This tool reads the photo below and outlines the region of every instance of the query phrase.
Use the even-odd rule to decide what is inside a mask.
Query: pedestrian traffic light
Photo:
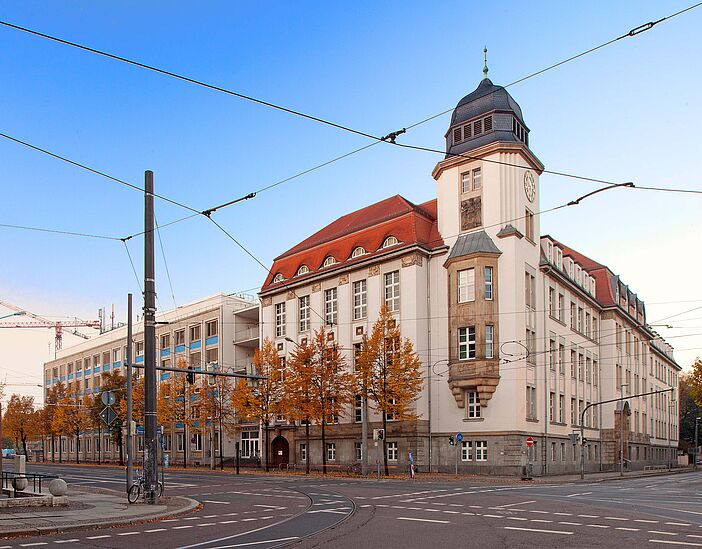
[[[449,445],[453,446],[454,444],[455,446],[454,436],[450,436],[448,437]]]
[[[212,373],[214,372],[218,369],[218,365],[215,363],[207,363],[206,368],[207,372]],[[208,385],[211,386],[215,386],[216,384],[216,376],[214,375],[208,375]]]
[[[379,440],[383,441],[385,437],[385,430],[383,429],[378,429],[378,440]]]
[[[191,367],[188,368],[189,372],[187,374],[187,380],[189,384],[194,384],[195,380],[195,376],[194,372]]]

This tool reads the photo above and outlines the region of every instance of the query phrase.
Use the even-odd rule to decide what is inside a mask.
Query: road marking
[[[507,517],[507,521],[508,520],[526,521],[529,520],[523,517]]]
[[[688,533],[687,537],[696,538],[701,538],[702,540],[702,536],[699,535],[689,534]]]
[[[549,514],[549,512],[541,510],[530,510],[529,512],[533,513],[544,514]]]
[[[553,514],[561,516],[572,516],[572,514],[571,513],[561,512],[554,512]]]
[[[35,543],[30,543],[20,544],[20,547],[28,547],[37,546],[46,545],[49,543],[47,542],[33,542]]]
[[[203,503],[218,504],[229,504],[232,502],[226,501],[207,500],[204,500]]]
[[[688,523],[670,522],[665,522],[666,525],[683,526],[690,526],[692,525]]]
[[[136,535],[140,533],[138,532],[125,532],[123,533],[119,533],[116,535],[121,536]]]
[[[159,528],[155,529],[145,530],[146,533],[152,533],[164,531],[167,530],[164,528]]]
[[[608,517],[604,517],[604,519],[609,520],[626,521],[630,520],[628,518],[616,517],[612,517],[606,516]]]
[[[528,531],[542,533],[560,534],[565,535],[571,535],[575,532],[569,531],[560,531],[554,530],[538,529],[519,527],[512,527],[506,526],[508,527],[503,527],[503,529],[523,531]]]
[[[448,524],[450,523],[450,521],[444,520],[440,520],[424,519],[420,518],[402,517],[396,517],[398,521],[399,520],[411,521],[435,523]]]
[[[58,544],[69,543],[74,543],[79,541],[79,539],[75,538],[71,539],[63,540],[54,540],[53,544],[54,543]],[[0,549],[6,549],[12,546],[3,546],[5,547],[1,548]]]
[[[550,520],[540,519],[529,519],[530,522],[543,523],[552,523],[554,522]]]
[[[618,530],[627,531],[639,531],[641,530],[637,528],[621,527],[617,527],[614,529]]]
[[[591,527],[606,529],[611,527],[607,525],[589,524],[585,525]]]
[[[654,543],[670,544],[688,546],[693,546],[702,547],[702,543],[685,542],[669,540],[662,540],[650,539],[647,541]]]
[[[489,508],[492,509],[497,509],[506,508],[514,506],[523,505],[527,504],[534,503],[537,501],[535,500],[529,500],[531,501],[527,501],[521,502],[508,504],[499,506],[491,507]]]
[[[503,515],[483,514],[482,516],[490,518],[498,518],[502,519],[506,517]]]
[[[286,509],[286,507],[285,506],[265,505],[259,504],[255,504],[254,507],[262,507],[271,509],[275,509],[279,510]]]
[[[112,536],[110,535],[98,535],[96,536],[90,536],[85,538],[91,540],[98,539],[110,538]]]
[[[219,516],[220,515],[215,514],[213,515],[208,515],[201,517],[207,519],[211,518],[215,518]]]
[[[569,525],[578,525],[578,526],[582,525],[582,523],[565,521],[559,521],[558,524]]]
[[[202,523],[197,525],[199,527],[204,527],[213,526],[217,523]],[[255,519],[244,519],[247,520],[257,520]]]
[[[182,526],[178,526],[171,528],[174,529],[180,529],[193,528],[193,526],[191,525],[180,525]]]
[[[634,522],[649,523],[658,523],[658,521],[654,520],[638,519],[634,519]]]
[[[375,500],[395,497],[403,497],[420,495],[424,494],[441,492],[445,492],[448,490],[442,489],[438,490],[429,490],[417,492],[400,494],[394,494],[381,496],[377,496],[369,499]],[[319,495],[315,494],[309,493],[312,495]],[[328,495],[327,493],[323,495]]]
[[[178,518],[173,518],[171,519],[165,519],[160,522],[174,522],[182,520]]]
[[[678,534],[673,532],[661,531],[648,531],[648,533],[658,534],[660,535],[664,535],[677,536]]]
[[[576,493],[568,495],[567,495],[564,497],[570,498],[579,496],[592,494],[592,492],[584,492],[582,493]]]
[[[229,520],[225,521],[220,521],[219,524],[229,524],[238,522],[238,520]]]
[[[256,545],[260,545],[270,543],[282,542],[287,541],[291,541],[300,538],[296,537],[290,537],[286,538],[282,538],[266,540],[255,542],[249,542],[231,545],[219,546],[212,549],[227,549],[231,548],[244,547]]]
[[[600,517],[595,515],[579,514],[578,517],[585,518],[598,518]]]

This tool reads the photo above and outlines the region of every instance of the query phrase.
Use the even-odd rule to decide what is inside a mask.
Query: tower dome
[[[504,87],[493,84],[487,76],[487,64],[483,70],[484,77],[475,90],[461,99],[453,112],[450,126],[445,136],[447,156],[464,153],[493,142],[502,141],[522,143],[528,146],[528,138],[529,130],[523,120],[521,108]]]

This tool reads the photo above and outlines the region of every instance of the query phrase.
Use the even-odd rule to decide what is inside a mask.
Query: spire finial
[[[487,48],[485,47],[483,51],[484,51],[484,62],[483,73],[484,79],[488,79],[488,69],[489,71],[487,64]]]

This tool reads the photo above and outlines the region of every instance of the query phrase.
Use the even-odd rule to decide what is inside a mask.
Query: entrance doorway
[[[289,463],[289,444],[286,438],[280,435],[272,440],[271,447],[272,456],[271,463],[274,467],[278,468],[281,464],[285,464]]]

